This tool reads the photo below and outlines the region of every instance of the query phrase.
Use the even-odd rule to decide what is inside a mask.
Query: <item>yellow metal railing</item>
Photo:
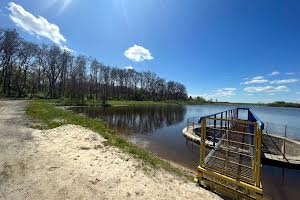
[[[200,163],[198,167],[198,173],[197,177],[199,182],[203,181],[207,183],[212,187],[222,187],[230,193],[235,192],[239,195],[246,195],[243,197],[262,198],[261,175],[261,155],[262,131],[257,122],[245,120],[241,120],[232,112],[230,115],[225,117],[221,113],[221,117],[217,117],[217,116],[202,118],[201,123]],[[213,148],[205,143],[207,137],[213,137],[217,141]],[[220,137],[215,137],[215,132],[222,133]],[[213,127],[207,126],[207,124],[211,124],[212,121],[214,125]]]

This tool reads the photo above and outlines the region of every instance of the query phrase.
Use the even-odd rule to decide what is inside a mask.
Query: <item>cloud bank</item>
[[[218,89],[218,91],[215,95],[215,96],[224,97],[230,97],[235,95],[236,88],[220,88],[222,89]]]
[[[299,81],[299,79],[284,79],[282,80],[278,80],[270,81],[271,84],[283,84],[290,83],[294,83]]]
[[[260,92],[272,92],[287,91],[289,90],[289,88],[285,86],[279,86],[275,87],[271,86],[263,86],[261,87],[248,87],[244,88],[244,91],[247,92],[251,93]]]
[[[269,81],[263,78],[265,77],[261,76],[256,76],[255,78],[254,76],[251,80],[247,81],[246,81],[240,84],[253,84],[262,83],[266,83]]]

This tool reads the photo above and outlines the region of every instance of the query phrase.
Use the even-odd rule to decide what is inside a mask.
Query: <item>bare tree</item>
[[[56,83],[58,78],[62,71],[62,68],[60,64],[61,50],[58,46],[52,45],[49,50],[47,56],[47,60],[46,73],[48,78],[49,84],[48,91],[48,95],[46,95],[50,98],[54,98],[57,97],[55,93],[56,91]]]
[[[1,37],[1,68],[2,72],[1,74],[0,83],[2,86],[2,90],[4,95],[11,96],[11,90],[12,86],[11,84],[12,82],[13,72],[15,65],[14,61],[16,60],[18,51],[20,46],[20,39],[18,33],[14,30],[9,30],[9,29],[4,31],[3,35]]]
[[[38,52],[38,47],[37,45],[27,41],[21,40],[19,50],[17,54],[17,59],[15,59],[19,62],[17,63],[18,69],[16,73],[15,82],[16,86],[16,90],[18,93],[18,97],[20,97],[24,96],[24,90],[27,86],[28,72],[29,69],[33,64],[36,58],[37,50]]]
[[[82,102],[87,98],[96,100],[103,99],[151,100],[183,100],[187,99],[187,95],[185,86],[179,83],[172,81],[167,81],[151,71],[143,72],[138,72],[132,69],[121,69],[117,67],[110,67],[103,64],[95,58],[88,58],[82,55],[75,56],[55,45],[50,46],[46,45],[39,46],[30,42],[23,40],[15,30],[5,29],[0,29],[0,95],[20,97],[30,96],[28,97],[67,98],[77,99]]]

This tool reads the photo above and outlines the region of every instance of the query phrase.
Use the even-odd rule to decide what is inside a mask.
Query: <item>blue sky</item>
[[[34,42],[43,43],[54,43],[74,51],[78,54],[83,54],[95,57],[105,64],[122,68],[131,66],[138,71],[150,70],[167,79],[178,81],[186,85],[189,95],[199,95],[221,101],[244,102],[268,102],[278,100],[300,102],[300,1],[253,0],[249,1],[235,0],[193,0],[184,1],[174,0],[88,0],[35,0],[11,1],[1,0],[0,5],[0,24],[2,28],[16,28],[24,38]]]

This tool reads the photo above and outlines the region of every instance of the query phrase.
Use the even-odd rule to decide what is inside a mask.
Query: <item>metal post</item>
[[[250,147],[250,153],[253,157],[252,163],[253,169],[254,180],[256,184],[257,170],[257,134],[258,136],[257,131],[257,124],[254,124],[253,127],[253,140],[250,139],[250,144],[254,146],[252,147]]]
[[[225,161],[225,165],[224,170],[226,170],[228,162],[226,161],[228,161],[228,157],[229,145],[229,132],[230,131],[226,130],[226,150]]]
[[[223,117],[223,111],[221,114],[221,122],[220,123],[222,129],[223,126],[223,119],[222,121]]]
[[[249,122],[250,120],[250,110],[248,108],[247,116],[248,114],[247,119]]]
[[[227,128],[227,122],[228,124],[227,117],[227,110],[225,113],[226,122],[225,120],[225,128]]]
[[[232,118],[233,120],[232,115],[232,109],[230,112],[230,117],[231,121],[230,122],[230,126],[232,126]]]
[[[256,179],[255,184],[256,182],[256,187],[259,187],[260,188],[261,171],[261,152],[262,136],[262,131],[259,127],[259,126],[256,125],[257,144],[256,148],[257,150],[256,155],[257,153],[256,162]]]
[[[216,128],[216,122],[215,118],[216,120],[216,115],[214,115],[214,119],[215,117],[214,122],[214,128]]]
[[[216,135],[216,131],[214,129],[213,134],[213,147],[215,147]],[[216,120],[215,119],[215,121],[216,121]]]
[[[283,154],[284,158],[286,158],[285,154],[286,150],[286,144],[285,146],[287,134],[287,125],[285,125],[285,133],[283,143]]]
[[[206,137],[206,118],[203,118],[201,122],[201,141],[200,150],[201,148],[200,153],[200,165],[201,167],[205,167],[205,147],[206,143],[205,145]]]

